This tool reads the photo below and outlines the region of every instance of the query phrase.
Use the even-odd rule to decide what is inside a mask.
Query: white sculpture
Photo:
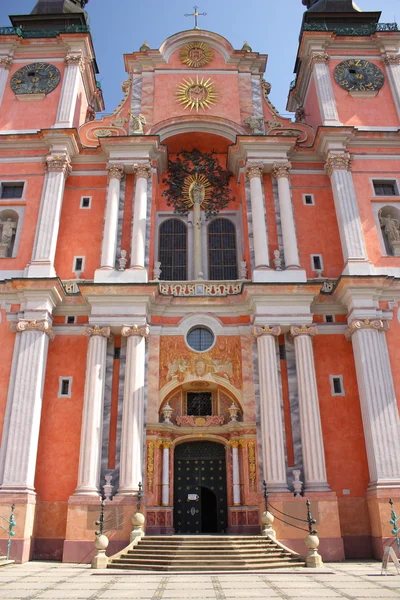
[[[112,475],[106,475],[105,478],[106,483],[103,487],[104,494],[105,500],[106,500],[110,501],[112,498],[112,494],[113,486],[111,482],[112,480]]]
[[[400,220],[392,217],[390,214],[383,215],[381,210],[379,216],[380,224],[384,229],[384,233],[387,238],[388,242],[393,253],[393,255],[398,256],[400,255]]]
[[[239,279],[244,280],[248,279],[247,278],[247,265],[246,261],[242,261],[240,262],[239,275]]]
[[[153,275],[153,280],[155,281],[159,281],[162,271],[160,267],[161,267],[161,262],[157,261],[156,260],[154,264]]]
[[[303,482],[301,481],[300,480],[300,475],[301,471],[298,469],[294,469],[292,472],[294,477],[293,484],[293,488],[295,497],[297,497],[301,496]]]
[[[146,125],[146,120],[143,114],[135,115],[131,114],[133,113],[129,113],[131,117],[132,125],[132,133],[135,135],[143,135],[144,133],[144,125]]]
[[[126,250],[121,250],[119,261],[119,269],[120,271],[124,271],[126,269],[127,259],[127,254]]]
[[[8,218],[6,221],[0,221],[2,228],[0,242],[0,258],[6,258],[10,253],[12,245],[13,237],[17,227],[17,223]]]
[[[283,262],[281,257],[280,250],[278,250],[278,249],[274,251],[274,263],[275,269],[279,271],[282,270],[282,264]]]

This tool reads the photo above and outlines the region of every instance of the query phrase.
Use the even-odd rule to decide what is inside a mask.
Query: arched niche
[[[7,209],[0,210],[0,258],[12,258],[15,245],[19,220],[19,215],[15,210],[6,208]]]
[[[395,256],[400,256],[400,211],[396,206],[387,205],[380,209],[378,216],[386,251],[388,255]]]

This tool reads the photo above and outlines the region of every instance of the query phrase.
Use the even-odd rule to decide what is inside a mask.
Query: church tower
[[[400,112],[400,33],[397,25],[379,23],[380,12],[364,12],[351,0],[306,0],[288,107],[295,118],[283,118],[269,100],[270,85],[264,78],[268,57],[245,44],[237,50],[220,34],[202,29],[196,8],[194,28],[172,35],[154,50],[146,44],[123,56],[126,72],[121,101],[109,116],[96,116],[104,107],[84,0],[38,0],[30,15],[11,16],[12,27],[0,28],[0,283],[2,360],[0,367],[0,515],[15,502],[17,527],[13,547],[16,559],[49,558],[72,562],[90,559],[102,493],[107,496],[106,518],[113,532],[109,555],[124,549],[136,535],[262,535],[265,480],[272,506],[291,516],[305,518],[305,496],[311,500],[324,559],[381,557],[389,532],[389,498],[400,498],[399,360],[400,238],[399,122]],[[275,520],[278,540],[305,555],[303,532]],[[130,524],[140,502],[143,517],[133,533]]]

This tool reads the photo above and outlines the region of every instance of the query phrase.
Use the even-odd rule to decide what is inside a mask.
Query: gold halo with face
[[[187,65],[190,67],[198,68],[204,66],[208,64],[212,61],[213,57],[213,52],[210,47],[206,44],[202,42],[195,42],[187,44],[183,47],[180,53],[180,56],[182,63]]]
[[[194,108],[198,113],[200,109],[205,110],[217,102],[218,96],[213,83],[210,78],[206,80],[197,76],[195,81],[191,78],[188,80],[184,80],[178,87],[176,94],[178,102],[183,105],[185,110],[190,107],[191,112]]]

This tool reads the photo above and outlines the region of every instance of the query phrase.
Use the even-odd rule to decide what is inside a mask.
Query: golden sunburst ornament
[[[195,43],[190,43],[183,47],[180,53],[180,56],[182,63],[187,65],[190,67],[198,68],[204,66],[208,64],[212,61],[213,57],[213,52],[210,47],[206,44],[202,42],[193,42]]]
[[[213,84],[210,79],[206,80],[197,76],[195,81],[191,78],[187,81],[186,79],[179,85],[176,93],[179,103],[183,105],[185,110],[190,107],[191,112],[194,108],[198,113],[200,108],[204,110],[211,107],[211,105],[215,104],[218,99],[218,95]]]
[[[210,189],[211,185],[207,177],[204,175],[196,173],[196,174],[187,176],[184,181],[182,191],[182,195],[185,203],[190,209],[195,203],[199,203],[202,208],[205,208],[210,198],[211,191]]]

